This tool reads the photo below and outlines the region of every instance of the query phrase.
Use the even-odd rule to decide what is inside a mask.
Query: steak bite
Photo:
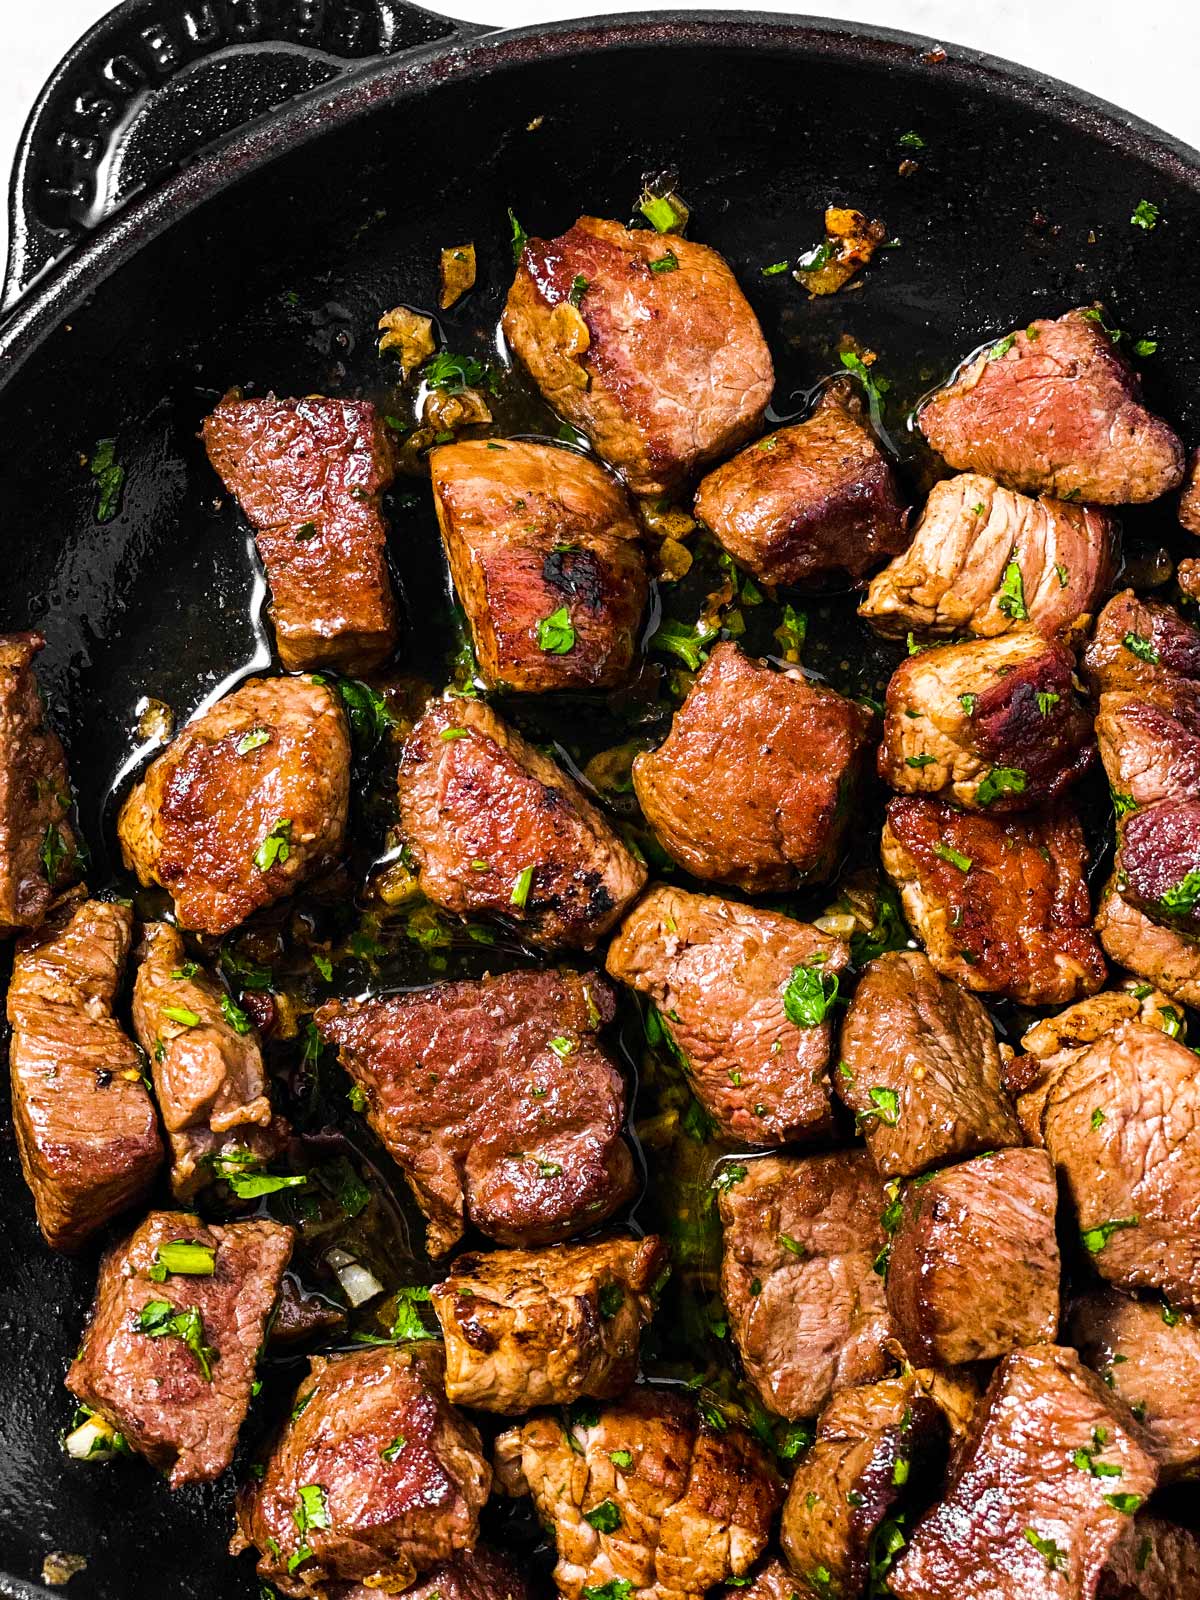
[[[615,1013],[613,993],[601,976],[569,972],[522,970],[378,998],[328,1002],[316,1012],[316,1023],[366,1097],[368,1120],[402,1169],[429,1221],[429,1253],[442,1255],[460,1239],[466,1219],[502,1244],[533,1245],[554,1242],[600,1223],[633,1194],[635,1182],[631,1156],[622,1138],[626,1090],[620,1072],[596,1036]]]
[[[585,1592],[614,1582],[629,1600],[697,1600],[713,1585],[745,1573],[763,1551],[781,1496],[776,1473],[758,1445],[739,1427],[701,1422],[694,1401],[675,1392],[637,1388],[623,1401],[563,1422],[552,1416],[535,1417],[501,1435],[495,1444],[498,1483],[511,1495],[531,1494],[542,1523],[552,1530],[557,1549],[555,1583],[567,1600],[580,1600]]]
[[[203,435],[210,461],[250,522],[271,589],[271,612],[280,660],[288,672],[328,666],[350,674],[366,672],[388,658],[396,644],[395,607],[386,559],[386,529],[380,497],[392,485],[395,469],[389,433],[372,402],[312,397],[279,400],[272,396],[261,400],[225,399],[204,422]]]
[[[695,513],[740,565],[766,584],[796,585],[841,572],[858,579],[885,558],[903,550],[907,540],[907,511],[900,498],[891,466],[862,417],[862,407],[848,379],[825,389],[808,421],[778,430],[748,447],[704,478],[696,498]]]
[[[188,1212],[154,1211],[102,1260],[95,1303],[79,1351],[65,1379],[71,1392],[121,1433],[130,1446],[168,1474],[171,1487],[213,1480],[229,1466],[250,1399],[257,1359],[293,1243],[293,1229],[267,1220],[207,1225]]]
[[[1094,636],[1083,657],[1084,669],[1094,689],[1102,693],[1112,690],[1142,691],[1160,684],[1174,688],[1180,680],[1200,681],[1200,630],[1163,602],[1138,596],[1128,588],[1111,598],[1098,617]]]
[[[645,884],[646,868],[636,861],[607,820],[569,776],[480,701],[431,701],[405,743],[399,771],[400,826],[418,866],[421,889],[434,903],[453,913],[494,913],[514,923],[521,936],[535,945],[590,948],[612,927]]]
[[[831,998],[849,961],[848,946],[791,917],[713,897],[656,885],[627,917],[607,953],[608,973],[652,998],[678,1051],[686,1058],[690,1085],[725,1134],[759,1145],[782,1144],[828,1132],[832,1126],[829,1068],[832,1045]]]
[[[0,938],[42,923],[57,892],[80,875],[76,839],[67,819],[71,798],[65,755],[59,739],[46,724],[44,706],[33,668],[34,657],[44,648],[44,639],[37,633],[0,634]]]
[[[1131,1514],[1155,1487],[1156,1467],[1143,1445],[1141,1432],[1095,1376],[1082,1367],[1074,1351],[1045,1344],[1008,1355],[996,1370],[976,1418],[971,1438],[953,1459],[948,1493],[918,1522],[888,1579],[893,1595],[906,1600],[1092,1600],[1107,1560],[1124,1546],[1133,1527]]]
[[[320,683],[304,678],[251,679],[187,725],[129,793],[121,809],[118,826],[124,863],[144,885],[159,884],[173,896],[178,926],[215,935],[226,934],[258,909],[277,901],[336,860],[343,844],[348,806],[350,751],[346,723],[337,694]]]
[[[937,971],[973,991],[1003,995],[1029,1005],[1063,1004],[1101,988],[1106,965],[1090,929],[1088,892],[1084,874],[1086,852],[1081,827],[1071,814],[1059,809],[1037,818],[999,818],[963,813],[942,802],[901,795],[889,801],[881,845],[882,862],[899,889],[906,915]]]
[[[667,1251],[659,1238],[618,1238],[596,1243],[561,1245],[538,1251],[505,1250],[457,1257],[446,1279],[430,1291],[446,1344],[446,1394],[452,1401],[479,1409],[514,1415],[538,1406],[569,1403],[582,1397],[613,1399],[630,1387],[637,1375],[640,1332],[653,1315],[652,1290],[668,1263]]]
[[[1057,1197],[1053,1164],[1043,1150],[1011,1149],[980,1156],[906,1185],[891,1241],[887,1278],[887,1304],[897,1336],[909,1359],[917,1366],[952,1366],[993,1359],[1020,1347],[1055,1341],[1059,1325],[1061,1268],[1055,1226]]]
[[[1171,928],[1159,925],[1126,900],[1119,889],[1115,874],[1106,887],[1099,905],[1095,926],[1104,949],[1113,962],[1159,986],[1172,999],[1189,1006],[1200,1006],[1200,945]]]
[[[214,1178],[206,1159],[226,1149],[247,1150],[265,1161],[278,1152],[281,1129],[272,1129],[272,1113],[259,1042],[248,1018],[202,968],[188,960],[182,938],[170,924],[159,922],[145,925],[133,998],[133,1018],[137,1036],[151,1064],[157,1099],[173,1152],[172,1189],[177,1198],[186,1201]]]
[[[1179,522],[1185,530],[1200,536],[1200,447],[1196,447],[1189,456],[1186,476],[1179,502],[1178,513]]]
[[[716,646],[674,717],[668,737],[658,749],[640,754],[633,763],[633,782],[642,810],[669,854],[695,876],[737,886],[751,894],[792,888],[802,882],[827,878],[835,868],[873,719],[864,707],[793,672],[782,672],[750,659],[730,641]]]
[[[623,491],[597,463],[569,449],[535,443],[487,440],[462,441],[432,451],[429,458],[436,510],[455,588],[467,615],[481,671],[488,683],[528,692],[615,687],[627,678],[635,661],[639,627],[648,599],[648,579],[638,526]]]
[[[813,1445],[802,1458],[791,1481],[782,1514],[780,1540],[792,1573],[806,1592],[824,1596],[863,1595],[874,1566],[874,1536],[909,1482],[914,1459],[929,1456],[943,1428],[939,1411],[908,1376],[843,1390],[832,1398],[821,1415]]]
[[[255,1546],[260,1552],[257,1573],[285,1595],[301,1599],[326,1594],[335,1583],[362,1584],[371,1593],[399,1593],[436,1566],[475,1548],[480,1512],[488,1497],[492,1477],[477,1429],[448,1404],[442,1391],[442,1358],[438,1345],[411,1344],[364,1350],[343,1356],[310,1358],[310,1375],[301,1383],[291,1417],[271,1449],[260,1481],[247,1483],[238,1500],[238,1528],[230,1547],[232,1555]]]
[[[1070,650],[1027,627],[1000,637],[950,644],[907,657],[894,671],[887,689],[883,740],[877,752],[878,774],[897,791],[946,798],[967,809],[999,813],[1037,808],[1061,794],[1090,766],[1094,753],[1091,716],[1074,691],[1074,657]]]
[[[529,239],[524,246],[502,319],[503,333],[552,407],[590,440],[598,455],[616,470],[634,494],[652,496],[672,494],[706,464],[726,456],[758,431],[775,382],[771,357],[754,314],[726,261],[708,246],[585,215],[556,240]]]
[[[1147,984],[1138,985],[1129,980],[1123,988],[1099,993],[1033,1025],[1020,1040],[1024,1053],[1006,1061],[1003,1069],[1006,1089],[1017,1098],[1017,1112],[1029,1143],[1041,1144],[1041,1122],[1048,1094],[1066,1068],[1107,1032],[1132,1019],[1175,1035],[1181,1031],[1182,1017],[1164,993]]]
[[[411,1587],[404,1590],[404,1600],[532,1600],[528,1585],[513,1559],[480,1543],[471,1551],[461,1551],[450,1560],[438,1563]],[[331,1600],[379,1600],[381,1590],[362,1584],[345,1585],[335,1584],[326,1589]]]
[[[1164,1477],[1193,1477],[1200,1466],[1200,1319],[1159,1300],[1137,1300],[1106,1287],[1086,1293],[1070,1308],[1070,1337],[1085,1364],[1095,1370],[1118,1397],[1131,1407],[1143,1422]]]
[[[1135,1517],[1131,1536],[1116,1549],[1097,1589],[1097,1600],[1185,1600],[1200,1593],[1200,1542],[1193,1533],[1184,1528],[1149,1515]]]
[[[163,1154],[153,1102],[144,1084],[141,1057],[111,1013],[130,947],[133,913],[127,904],[89,900],[79,888],[39,930],[22,937],[16,946],[6,1012],[12,1031],[9,1053],[14,1129],[24,1175],[33,1195],[39,1227],[52,1249],[73,1250],[116,1215],[143,1197],[157,1174]]]
[[[903,638],[907,633],[996,637],[1026,620],[1048,639],[1060,635],[1093,613],[1111,585],[1119,549],[1119,529],[1114,518],[1096,508],[1017,494],[978,474],[961,474],[934,484],[908,548],[874,578],[859,612],[879,633]]]
[[[982,1004],[957,984],[939,975],[926,955],[912,950],[887,953],[870,962],[861,976],[841,1029],[837,1091],[857,1117],[877,1169],[885,1177],[908,1177],[950,1160],[1023,1143],[1020,1126],[1001,1086],[1001,1060],[992,1022]]]
[[[880,1219],[888,1200],[867,1151],[852,1150],[804,1158],[762,1157],[743,1166],[726,1167],[719,1188],[719,1208],[725,1236],[720,1286],[747,1378],[768,1408],[790,1420],[815,1416],[835,1391],[881,1378],[888,1368],[886,1345],[891,1334],[882,1281],[873,1266],[887,1239]]]
[[[916,419],[927,440],[952,468],[988,475],[1015,490],[1107,505],[1149,502],[1179,486],[1185,470],[1182,444],[1168,425],[1144,408],[1138,374],[1118,352],[1096,311],[1079,307],[1056,320],[1039,319],[976,355],[950,383],[922,405]]]
[[[1159,1289],[1174,1305],[1200,1306],[1200,1086],[1194,1053],[1158,1028],[1131,1019],[1107,1030],[1093,1043],[1055,1064],[1041,1099],[1038,1133],[1066,1184],[1073,1201],[1084,1246],[1101,1276],[1122,1287]]]
[[[1194,938],[1200,931],[1200,796],[1186,800],[1167,800],[1127,816],[1122,826],[1118,862],[1124,900],[1154,920]]]

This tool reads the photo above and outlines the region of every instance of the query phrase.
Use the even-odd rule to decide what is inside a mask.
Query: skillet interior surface
[[[877,371],[890,379],[884,422],[915,487],[924,469],[903,423],[908,406],[975,346],[1015,325],[1097,299],[1116,325],[1158,342],[1145,366],[1149,399],[1193,442],[1200,433],[1200,344],[1189,294],[1200,252],[1200,178],[1145,146],[1119,149],[1050,95],[1043,111],[983,72],[974,78],[877,46],[816,47],[801,26],[760,32],[742,22],[711,30],[636,24],[557,33],[546,53],[478,47],[481,67],[409,92],[244,178],[146,245],[26,360],[0,393],[0,481],[4,486],[2,629],[40,628],[49,643],[38,667],[79,795],[96,890],[116,884],[114,783],[137,749],[137,706],[145,695],[169,703],[179,722],[229,678],[271,658],[252,617],[262,595],[248,540],[195,438],[202,417],[232,384],[254,393],[385,393],[394,370],[375,354],[375,321],[393,304],[436,305],[438,248],[473,238],[481,265],[478,288],[441,320],[448,349],[487,355],[511,270],[508,206],[531,233],[557,234],[581,212],[628,218],[646,173],[671,168],[694,211],[691,233],[730,259],[762,322],[777,363],[776,412],[789,416],[837,365],[835,342],[844,331],[878,353]],[[49,1549],[80,1551],[90,1563],[70,1592],[114,1600],[142,1594],[229,1600],[258,1593],[251,1566],[225,1557],[234,1479],[173,1495],[137,1461],[96,1469],[65,1460],[58,1438],[71,1412],[61,1383],[95,1282],[95,1251],[74,1262],[49,1255],[38,1236],[7,1119],[0,1134],[0,1188],[7,1216],[0,1244],[0,1560],[2,1592],[25,1593]],[[428,487],[402,479],[392,500],[392,562],[406,620],[399,665],[441,684],[456,641]],[[830,200],[882,217],[897,240],[852,292],[814,302],[786,275],[761,270],[814,244]],[[874,694],[895,656],[853,623],[851,602],[835,597],[811,607],[807,662],[856,692]],[[100,525],[87,460],[98,440],[113,438],[128,473],[119,516]],[[581,758],[613,737],[604,709],[589,723],[574,706],[549,731]],[[255,1442],[299,1373],[294,1364],[270,1376],[243,1432]],[[553,428],[518,383],[503,386],[500,414],[514,432]],[[1166,509],[1125,518],[1132,550],[1180,540]],[[399,1277],[428,1270],[402,1260],[410,1214],[402,1204],[394,1225]],[[1128,220],[1142,197],[1160,207],[1160,224],[1147,233]],[[909,177],[898,173],[908,129],[926,142]],[[868,855],[878,837],[879,808],[864,811],[858,844]],[[423,970],[411,962],[392,981],[420,982]]]

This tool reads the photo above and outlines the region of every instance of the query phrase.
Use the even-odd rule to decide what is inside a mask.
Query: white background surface
[[[1200,7],[1195,0],[1144,0],[1139,6],[1113,0],[862,0],[848,4],[830,0],[707,0],[712,8],[762,9],[871,22],[1005,56],[1082,86],[1200,147],[1200,93],[1195,80],[1200,48]],[[110,8],[105,0],[0,0],[0,179],[6,187],[14,149],[24,118],[45,78],[68,47]],[[666,0],[441,0],[424,0],[431,9],[497,27],[624,10],[672,9]],[[7,223],[0,218],[0,246],[4,241]]]

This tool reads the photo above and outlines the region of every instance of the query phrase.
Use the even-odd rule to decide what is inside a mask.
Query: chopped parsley
[[[989,806],[1004,794],[1022,795],[1025,791],[1027,784],[1027,774],[1023,769],[1003,766],[996,766],[988,772],[978,786],[976,793],[976,801],[981,806]]]
[[[717,625],[702,621],[690,628],[685,624],[674,621],[663,621],[651,638],[650,645],[653,650],[667,652],[677,656],[690,671],[698,671],[707,659],[706,647],[715,639],[719,630]]]
[[[1134,341],[1132,347],[1134,354],[1142,358],[1153,355],[1157,351],[1158,345],[1156,340],[1149,338],[1139,338]]]
[[[612,1464],[622,1471],[627,1470],[632,1466],[633,1458],[631,1451],[623,1449],[609,1452],[609,1458]]]
[[[576,635],[567,606],[563,605],[555,611],[537,622],[536,633],[538,646],[544,652],[559,655],[568,653],[575,647]]]
[[[291,1514],[302,1541],[287,1562],[288,1572],[293,1572],[313,1555],[305,1536],[311,1529],[328,1529],[331,1525],[325,1488],[317,1483],[300,1487],[296,1504]]]
[[[1082,1244],[1089,1253],[1094,1255],[1100,1253],[1108,1244],[1115,1232],[1138,1227],[1140,1218],[1136,1215],[1128,1217],[1109,1220],[1083,1231],[1081,1235]]]
[[[790,977],[782,990],[785,1014],[788,1020],[798,1027],[811,1027],[821,1024],[838,1001],[839,981],[837,974],[823,971],[819,965],[802,963],[795,966]]]
[[[194,1306],[179,1311],[166,1300],[150,1300],[143,1305],[135,1323],[136,1330],[152,1338],[171,1337],[180,1339],[193,1354],[206,1382],[212,1382],[212,1362],[217,1352],[203,1343],[204,1329],[200,1310]]]
[[[868,1095],[871,1105],[857,1114],[856,1121],[860,1125],[872,1119],[877,1119],[886,1126],[895,1127],[899,1119],[899,1104],[898,1095],[895,1090],[882,1086],[869,1088]]]
[[[722,1166],[714,1178],[711,1187],[718,1192],[726,1192],[734,1185],[743,1181],[748,1175],[748,1170],[746,1166],[741,1164],[731,1164]]]
[[[882,396],[890,386],[889,382],[874,375],[858,354],[852,351],[841,351],[840,358],[842,365],[855,375],[863,385],[870,402],[878,408],[882,405]]]
[[[649,261],[649,267],[652,272],[658,274],[676,271],[679,265],[677,257],[672,251],[668,250],[659,258]]]
[[[1055,563],[1054,570],[1059,582],[1061,589],[1065,589],[1068,585],[1069,581],[1069,572],[1065,565],[1061,563]]]
[[[395,727],[396,721],[383,694],[358,679],[342,678],[336,680],[336,688],[346,710],[352,734],[357,742],[369,749],[373,748],[388,731]],[[322,683],[330,681],[321,676]]]
[[[600,1290],[597,1303],[602,1320],[611,1321],[616,1316],[625,1303],[626,1296],[625,1291],[620,1284],[605,1284]]]
[[[926,148],[926,142],[916,131],[907,131],[900,136],[898,142],[903,148],[915,150],[922,150]]]
[[[514,264],[518,264],[527,242],[528,236],[511,207],[507,211],[511,233],[511,244],[512,256]]]
[[[112,521],[120,511],[123,488],[126,480],[126,468],[116,461],[116,439],[109,438],[98,441],[90,459],[89,468],[97,489],[97,499],[94,514],[96,522],[103,524]]]
[[[1159,663],[1160,658],[1158,653],[1153,647],[1150,641],[1133,631],[1125,633],[1122,641],[1124,648],[1146,663],[1155,665]]]
[[[960,703],[966,716],[971,717],[974,715],[978,700],[978,696],[973,693],[964,693],[958,697]]]
[[[630,1600],[634,1590],[634,1582],[628,1579],[617,1578],[600,1585],[584,1585],[581,1592],[582,1600]]]
[[[477,387],[487,379],[487,366],[476,357],[457,355],[447,351],[442,351],[432,358],[422,370],[422,375],[429,387],[452,396],[460,395],[470,388]]]
[[[39,850],[39,855],[47,882],[53,887],[57,884],[63,865],[71,855],[61,830],[56,824],[50,824],[45,830]]]
[[[1011,333],[992,346],[987,355],[988,361],[994,361],[1003,358],[1013,347],[1016,338],[1015,334]]]
[[[781,1232],[778,1236],[779,1242],[785,1250],[794,1255],[802,1258],[808,1254],[806,1247],[791,1235]]]
[[[584,1512],[584,1518],[598,1533],[612,1533],[622,1526],[622,1519],[619,1507],[610,1499],[606,1499],[589,1511]]]
[[[1192,914],[1200,898],[1200,870],[1192,869],[1178,883],[1164,893],[1159,903],[1163,911],[1173,917],[1186,917]]]
[[[1043,716],[1047,716],[1054,706],[1060,702],[1061,697],[1058,693],[1047,691],[1038,691],[1036,697],[1039,713]]]
[[[927,753],[923,753],[915,756],[909,756],[905,758],[906,765],[918,769],[922,769],[935,763],[936,757]]]
[[[220,998],[220,1008],[226,1021],[237,1035],[248,1035],[251,1030],[251,1023],[245,1011],[236,1004],[228,994],[222,994]]]
[[[761,269],[761,275],[768,276],[778,275],[784,273],[788,270],[789,264],[787,260],[775,262],[766,266]]]
[[[289,858],[291,851],[291,838],[292,822],[290,818],[281,818],[275,822],[254,851],[253,863],[261,873],[266,873],[277,865],[282,866]]]
[[[272,736],[270,731],[265,728],[255,728],[242,735],[235,745],[235,753],[239,756],[243,756],[269,743]]]
[[[1040,1535],[1031,1527],[1025,1527],[1024,1536],[1043,1558],[1051,1571],[1064,1571],[1066,1567],[1066,1556],[1053,1539]]]
[[[1105,1122],[1107,1120],[1105,1111],[1101,1107],[1097,1106],[1092,1111],[1090,1119],[1090,1127],[1092,1132],[1097,1132]]]
[[[1136,1493],[1128,1492],[1107,1494],[1103,1496],[1105,1503],[1124,1515],[1133,1516],[1143,1503],[1144,1496]]]
[[[1145,231],[1150,231],[1157,225],[1160,215],[1160,210],[1156,204],[1144,198],[1138,201],[1130,218],[1131,225],[1136,226]]]
[[[1027,620],[1029,615],[1026,603],[1021,569],[1014,555],[1010,556],[999,587],[997,605],[1002,614],[1013,620]]]
[[[972,858],[938,840],[933,846],[933,855],[951,864],[965,873],[970,872],[972,865]]]
[[[575,274],[568,296],[569,303],[575,307],[579,306],[590,285],[589,280],[581,274]]]
[[[402,1434],[397,1434],[390,1444],[380,1450],[380,1454],[383,1459],[389,1462],[394,1462],[405,1447],[407,1441]]]

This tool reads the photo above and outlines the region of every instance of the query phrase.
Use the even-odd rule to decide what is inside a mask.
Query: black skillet
[[[892,377],[888,419],[902,452],[904,406],[975,344],[1031,317],[1101,299],[1116,324],[1158,344],[1146,367],[1150,399],[1194,441],[1200,433],[1200,350],[1193,295],[1200,250],[1200,156],[1113,108],[1021,69],[932,41],[808,20],[738,14],[633,16],[490,36],[392,0],[127,0],[72,51],[43,94],[23,139],[13,187],[12,246],[0,334],[0,447],[4,564],[0,628],[40,628],[49,640],[40,673],[70,757],[99,887],[111,881],[112,785],[134,747],[135,704],[144,693],[169,701],[181,717],[263,648],[249,621],[254,566],[233,514],[213,507],[215,485],[194,439],[200,417],[231,383],[296,392],[380,387],[373,332],[380,311],[400,301],[434,304],[438,247],[475,239],[481,285],[445,322],[452,348],[486,351],[510,268],[508,206],[531,232],[557,233],[582,210],[627,217],[646,171],[674,167],[701,236],[734,262],[777,357],[781,414],[836,364],[831,347],[843,328],[880,353],[878,370]],[[95,1260],[51,1258],[38,1237],[7,1124],[0,1136],[0,1183],[7,1210],[0,1257],[0,1594],[35,1595],[47,1551],[83,1552],[90,1563],[68,1592],[104,1600],[248,1597],[258,1592],[249,1567],[225,1558],[231,1487],[172,1495],[140,1464],[91,1469],[64,1461],[57,1439],[68,1415],[61,1383],[94,1280]],[[856,290],[821,304],[762,267],[812,245],[831,198],[882,216],[899,241]],[[432,671],[450,648],[443,569],[427,504],[396,505],[392,552],[409,624],[403,659]],[[119,516],[98,524],[96,487],[82,460],[110,437],[128,474]],[[854,664],[865,641],[840,623],[813,647]],[[1158,510],[1128,521],[1136,543],[1165,536],[1170,517]],[[1161,212],[1150,232],[1129,222],[1143,198]]]

